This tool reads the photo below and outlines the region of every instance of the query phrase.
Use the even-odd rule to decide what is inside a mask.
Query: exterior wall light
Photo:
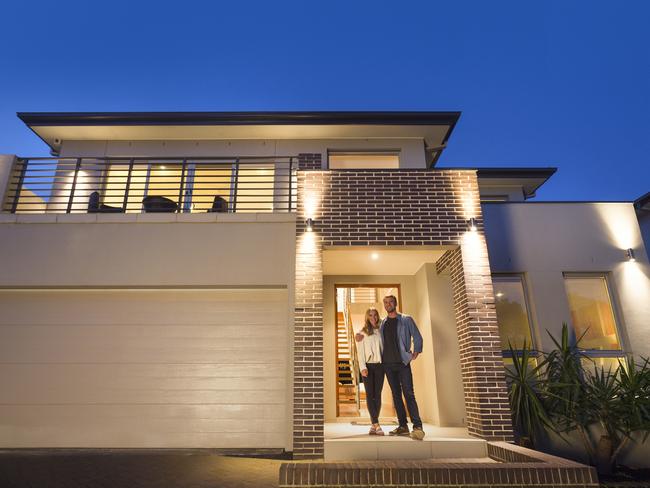
[[[625,256],[628,261],[633,262],[635,261],[635,254],[633,249],[631,248],[629,248],[625,250]]]
[[[309,232],[313,231],[313,226],[314,222],[312,218],[307,218],[306,221],[306,230]]]
[[[468,230],[473,232],[477,231],[477,222],[475,218],[473,217],[467,220],[467,226]]]

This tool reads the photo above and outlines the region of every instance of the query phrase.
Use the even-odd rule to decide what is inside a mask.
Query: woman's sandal
[[[376,428],[375,431],[374,435],[377,435],[382,436],[385,434],[380,426]]]

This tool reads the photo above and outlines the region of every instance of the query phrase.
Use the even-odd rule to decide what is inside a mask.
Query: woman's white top
[[[364,337],[363,341],[356,343],[360,372],[367,368],[367,363],[382,363],[383,341],[378,327],[372,335],[367,335],[365,332],[361,331],[361,333]]]

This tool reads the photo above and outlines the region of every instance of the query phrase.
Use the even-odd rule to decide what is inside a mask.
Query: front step
[[[513,488],[531,487],[598,488],[599,484],[595,468],[564,459],[517,446],[504,442],[488,442],[486,457],[474,459],[467,456],[455,459],[412,459],[406,451],[400,461],[390,460],[336,462],[282,463],[279,473],[279,488],[324,488],[339,486],[366,488],[370,486],[390,486],[396,488],[419,488],[425,486],[491,488],[495,486]],[[419,441],[409,441],[415,444]]]
[[[350,461],[404,459],[414,460],[419,459],[481,458],[487,457],[487,442],[482,439],[472,439],[426,438],[422,441],[416,441],[406,437],[389,436],[387,432],[384,437],[372,437],[345,439],[325,439],[324,454],[325,461]]]

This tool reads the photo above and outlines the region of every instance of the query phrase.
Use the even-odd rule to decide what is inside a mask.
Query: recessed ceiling
[[[435,263],[444,253],[445,249],[436,249],[416,250],[406,249],[402,250],[369,248],[356,249],[327,249],[323,251],[323,274],[328,275],[414,275],[424,263]]]

